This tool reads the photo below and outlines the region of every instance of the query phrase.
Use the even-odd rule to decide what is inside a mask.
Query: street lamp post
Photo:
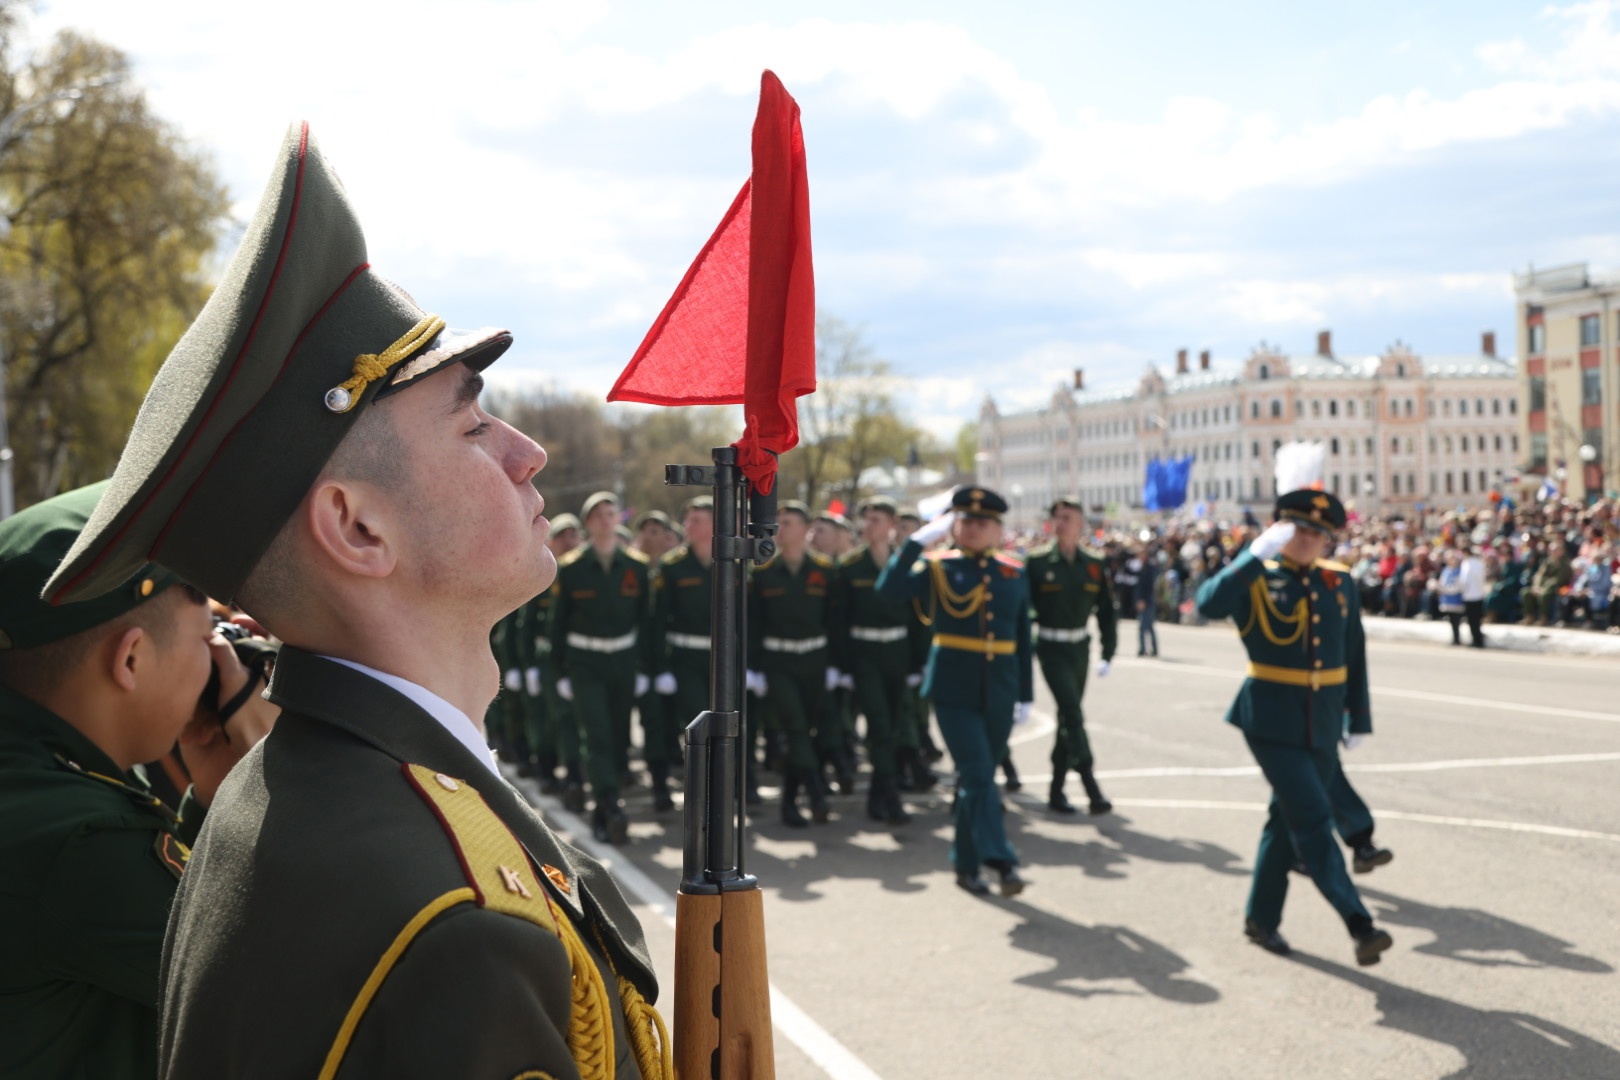
[[[13,474],[15,456],[9,440],[8,405],[6,390],[6,361],[3,338],[0,338],[0,521],[9,518],[15,511],[14,478]],[[2,152],[15,134],[22,119],[38,109],[63,101],[76,101],[82,98],[86,91],[108,85],[119,80],[117,75],[106,75],[91,80],[78,86],[58,90],[23,105],[0,119],[0,152]],[[0,241],[9,235],[10,227],[9,215],[0,215]]]

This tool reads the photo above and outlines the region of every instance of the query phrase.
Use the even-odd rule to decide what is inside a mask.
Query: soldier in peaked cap
[[[19,1079],[73,1076],[149,1078],[156,1075],[158,970],[171,904],[207,805],[226,773],[274,721],[275,708],[252,694],[263,683],[240,664],[230,646],[214,635],[207,600],[158,566],[145,565],[119,586],[91,600],[52,607],[39,597],[46,580],[81,531],[106,484],[102,483],[49,499],[0,522],[0,823],[0,862],[5,868],[0,906],[0,1075]],[[175,809],[155,798],[135,765],[167,754],[177,739],[194,784]],[[199,707],[210,681],[210,659],[219,669],[217,698]]]
[[[1340,770],[1337,751],[1347,729],[1354,736],[1371,732],[1370,699],[1357,587],[1347,568],[1322,560],[1346,520],[1343,504],[1332,494],[1308,488],[1286,489],[1276,502],[1275,522],[1221,572],[1198,588],[1197,609],[1209,619],[1233,618],[1249,656],[1248,676],[1228,713],[1227,721],[1239,728],[1273,792],[1256,859],[1245,922],[1245,935],[1265,949],[1285,956],[1290,948],[1279,932],[1290,867],[1297,855],[1318,889],[1344,919],[1359,965],[1375,964],[1392,943],[1390,934],[1375,925],[1350,879],[1334,836],[1333,784]]]
[[[684,728],[709,706],[713,563],[712,559],[714,502],[712,496],[696,496],[686,503],[682,519],[686,542],[663,556],[651,581],[653,593],[649,644],[655,691],[663,700],[661,731],[648,730],[646,753],[653,786],[655,810],[663,812],[674,808],[668,785],[669,772]]]
[[[1087,794],[1091,814],[1105,814],[1113,808],[1100,789],[1093,772],[1094,760],[1085,730],[1081,704],[1090,656],[1089,620],[1096,618],[1100,640],[1099,677],[1107,676],[1117,644],[1117,626],[1113,593],[1105,560],[1079,546],[1085,525],[1084,509],[1078,497],[1062,497],[1050,509],[1054,540],[1031,551],[1026,562],[1036,623],[1036,650],[1043,676],[1057,703],[1058,729],[1051,756],[1053,771],[1047,806],[1058,813],[1075,813],[1063,790],[1067,771],[1076,771]]]
[[[424,1075],[670,1075],[651,999],[657,988],[638,922],[602,866],[562,843],[499,773],[476,724],[501,681],[487,638],[494,623],[545,587],[555,571],[535,479],[545,451],[480,408],[481,371],[510,344],[504,330],[453,331],[371,270],[351,203],[306,129],[295,126],[284,143],[266,195],[219,287],[157,375],[106,495],[46,590],[52,600],[73,600],[118,587],[133,567],[150,557],[219,598],[233,598],[284,642],[269,692],[283,710],[275,731],[222,784],[183,878],[165,946],[159,1063],[165,1077],[378,1075],[408,1069]],[[233,523],[235,543],[220,543],[219,522]]]
[[[933,703],[943,735],[959,772],[952,857],[958,885],[976,896],[989,894],[980,869],[985,865],[998,872],[1002,896],[1016,896],[1027,885],[1017,871],[1017,856],[1005,834],[1000,796],[994,785],[995,765],[1006,757],[1008,738],[1016,719],[1027,719],[1034,700],[1029,586],[1022,561],[999,550],[1006,501],[998,494],[980,486],[959,489],[952,498],[953,511],[918,529],[891,558],[876,584],[877,593],[894,601],[921,600],[934,634],[922,688]],[[957,548],[922,555],[926,546],[953,533]]]

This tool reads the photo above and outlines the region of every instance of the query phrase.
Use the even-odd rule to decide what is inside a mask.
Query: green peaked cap
[[[359,222],[338,177],[303,124],[294,124],[287,133],[266,191],[235,255],[202,312],[173,349],[153,381],[108,488],[78,539],[44,589],[52,604],[80,600],[117,588],[148,560],[161,564],[219,600],[231,600],[366,405],[456,361],[481,370],[504,352],[512,340],[505,330],[452,331],[370,267]]]

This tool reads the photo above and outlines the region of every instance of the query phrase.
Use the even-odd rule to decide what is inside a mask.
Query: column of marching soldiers
[[[643,512],[627,529],[617,497],[601,491],[586,499],[580,515],[560,514],[551,520],[550,542],[560,569],[552,587],[509,615],[493,629],[492,645],[504,672],[503,693],[490,706],[485,725],[495,749],[574,813],[589,809],[593,836],[606,843],[623,843],[629,831],[623,795],[644,782],[632,770],[632,712],[640,718],[642,759],[655,813],[674,810],[671,779],[679,774],[683,728],[709,704],[712,502],[706,495],[688,501],[677,523],[658,511]],[[760,807],[759,771],[781,777],[780,820],[793,828],[829,821],[829,792],[856,793],[856,744],[863,745],[869,772],[866,815],[894,827],[910,821],[901,793],[929,791],[939,783],[931,765],[944,757],[930,730],[929,702],[919,691],[933,631],[921,606],[883,599],[874,586],[891,555],[922,522],[916,511],[879,496],[857,507],[858,540],[836,512],[813,516],[805,504],[788,500],[780,506],[779,554],[750,572],[748,591],[748,688],[752,695],[746,798]],[[1096,814],[1110,809],[1091,775],[1089,756],[1076,764]],[[1062,793],[1064,769],[1057,767],[1049,804],[1060,812],[1075,812]],[[1111,607],[1096,614],[1111,654],[1114,622]],[[1020,785],[1009,758],[1001,763],[1011,789]],[[864,719],[863,738],[858,739],[856,717]]]

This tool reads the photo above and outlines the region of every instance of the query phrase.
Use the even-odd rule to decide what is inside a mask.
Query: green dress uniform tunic
[[[1022,561],[1001,551],[973,553],[953,549],[924,555],[921,545],[909,538],[891,559],[876,583],[877,594],[899,603],[919,598],[932,623],[933,641],[924,674],[923,692],[933,703],[942,734],[959,773],[952,861],[958,874],[976,875],[983,864],[999,869],[1016,865],[1018,858],[1004,831],[1001,799],[994,783],[994,769],[1005,756],[1016,704],[1034,699],[1029,584]]]
[[[868,546],[862,545],[840,559],[834,651],[842,659],[839,666],[852,676],[857,705],[866,722],[866,743],[874,795],[881,795],[894,785],[897,762],[897,729],[906,722],[907,700],[906,678],[909,673],[911,605],[881,597],[874,586],[884,567],[877,565]]]
[[[487,733],[504,759],[516,762],[526,761],[530,751],[527,734],[525,693],[520,681],[522,673],[528,665],[530,650],[524,646],[522,626],[523,610],[520,606],[501,620],[492,631],[491,642],[503,679],[501,689],[485,716],[494,718],[495,726]],[[513,671],[519,674],[520,684],[515,690],[505,684],[507,673]]]
[[[763,673],[767,682],[766,701],[783,733],[785,767],[792,768],[802,780],[818,772],[818,748],[827,752],[839,746],[840,731],[825,731],[826,669],[833,664],[829,638],[836,623],[835,609],[837,568],[830,558],[808,549],[797,571],[790,569],[780,553],[752,570],[749,580],[748,626],[750,667]]]
[[[619,778],[627,766],[636,676],[646,672],[647,643],[641,632],[649,613],[648,563],[641,553],[619,546],[605,568],[594,548],[584,544],[559,561],[556,598],[553,605],[551,635],[557,675],[571,680],[575,716],[581,733],[587,777],[596,797],[618,789]]]
[[[1333,834],[1334,810],[1330,793],[1339,770],[1337,750],[1347,725],[1352,734],[1372,731],[1364,636],[1356,584],[1346,568],[1321,561],[1310,568],[1283,561],[1263,561],[1247,550],[1197,590],[1197,610],[1209,619],[1232,618],[1250,658],[1248,675],[1227,714],[1227,721],[1240,729],[1274,792],[1258,850],[1247,914],[1261,929],[1271,931],[1279,926],[1295,851],[1320,891],[1353,930],[1371,920],[1349,876]]]
[[[643,1046],[656,1026],[644,1003],[656,997],[656,984],[638,921],[600,863],[559,841],[529,804],[442,725],[403,694],[362,672],[298,649],[282,649],[269,695],[283,709],[275,730],[241,761],[222,785],[194,851],[165,944],[160,1063],[166,1078],[275,1077],[636,1077],[661,1072]]]
[[[156,1076],[158,973],[165,925],[203,810],[188,795],[178,815],[153,797],[136,777],[123,775],[96,745],[52,712],[6,687],[0,689],[0,861],[0,1075],[12,1080],[71,1077],[146,1078]]]
[[[1026,563],[1036,623],[1036,652],[1045,681],[1054,696],[1058,713],[1058,729],[1051,756],[1055,790],[1060,789],[1063,774],[1070,770],[1090,771],[1095,763],[1085,730],[1082,703],[1090,654],[1089,619],[1096,618],[1103,661],[1112,661],[1117,645],[1117,618],[1108,570],[1102,558],[1080,547],[1072,560],[1065,558],[1055,542],[1032,551]]]
[[[528,628],[535,640],[536,662],[542,673],[542,691],[548,735],[547,745],[555,752],[555,762],[564,767],[568,784],[582,786],[584,782],[580,731],[572,701],[564,699],[558,694],[559,662],[551,636],[557,599],[562,591],[556,581],[532,602]]]
[[[650,646],[653,671],[672,673],[677,686],[665,709],[668,725],[661,741],[661,759],[667,767],[672,749],[688,724],[709,707],[710,643],[712,607],[712,564],[700,560],[686,544],[663,555],[654,587]]]

